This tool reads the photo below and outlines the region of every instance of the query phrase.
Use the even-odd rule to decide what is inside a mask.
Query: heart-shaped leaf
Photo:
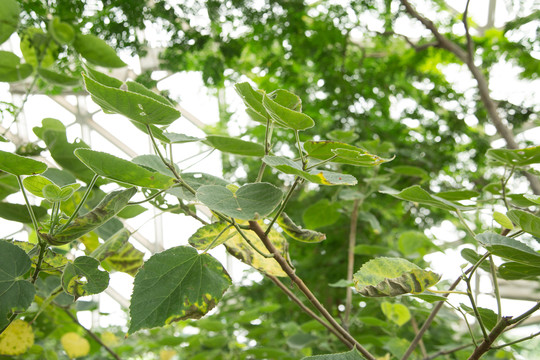
[[[267,95],[263,95],[262,103],[267,112],[270,116],[278,125],[296,130],[304,130],[313,127],[315,123],[308,115],[301,113],[301,100],[295,95],[284,90],[279,90]],[[290,101],[294,97],[296,101]],[[293,109],[300,109],[300,110],[295,110]]]
[[[109,281],[109,274],[105,271],[98,270],[99,261],[91,257],[85,256],[79,256],[71,263],[69,263],[65,266],[62,277],[62,286],[65,292],[75,297],[75,299],[83,296],[101,293],[103,291],[108,287]]]
[[[273,258],[269,257],[265,257],[260,254],[250,245],[246,241],[237,231],[232,230],[229,238],[224,244],[228,252],[246,264],[266,274],[281,277],[287,277],[287,275],[282,269],[278,262]],[[268,235],[271,242],[284,256],[288,256],[287,251],[287,242],[283,235],[273,228]],[[264,254],[269,254],[264,245],[254,232],[247,231],[243,233],[250,239],[251,244]],[[262,221],[258,222],[263,225]]]
[[[120,182],[148,188],[161,189],[167,189],[175,184],[175,179],[170,176],[164,175],[156,171],[151,171],[130,161],[122,159],[107,153],[95,151],[87,149],[77,149],[75,154],[82,162],[97,174]]]
[[[421,188],[420,186],[415,185],[405,189],[401,191],[397,191],[393,189],[387,189],[381,192],[395,197],[404,200],[440,208],[446,210],[454,211],[457,210],[469,210],[473,207],[460,204],[456,202],[450,201],[429,193]]]
[[[500,257],[520,263],[536,266],[540,266],[540,254],[520,241],[491,232],[486,232],[476,236],[476,238],[480,244],[486,248],[489,252]]]
[[[396,296],[408,293],[417,294],[421,293],[427,288],[436,284],[441,276],[433,272],[424,270],[412,263],[404,259],[382,257],[367,261],[353,277],[356,288],[361,295],[368,297]]]
[[[64,200],[55,200],[47,199],[53,201],[65,201],[72,195],[75,190],[79,189],[80,184],[75,183],[66,185],[60,188],[56,185],[49,179],[43,176],[36,175],[34,176],[30,176],[23,179],[23,184],[24,188],[34,195],[40,197],[44,197],[44,188],[48,186],[52,186],[57,187],[53,190],[57,195],[64,192],[64,196],[60,196],[63,198],[68,195],[70,195]]]
[[[6,51],[0,50],[0,81],[5,82],[14,82],[22,80],[31,75],[33,71],[33,67],[29,64],[21,64],[21,60],[18,56],[13,53]]]
[[[234,218],[245,220],[250,220],[260,218],[269,215],[281,201],[283,194],[281,190],[273,185],[268,183],[253,183],[242,186],[234,193],[226,187],[217,185],[207,185],[199,187],[196,194],[197,199],[212,210],[217,211]]]
[[[83,78],[87,91],[91,94],[94,101],[103,108],[104,111],[111,113],[117,113],[123,115],[132,120],[140,123],[144,125],[169,125],[181,116],[180,112],[170,105],[165,104],[153,98],[139,93],[102,84],[83,74]]]
[[[295,240],[303,242],[312,243],[317,243],[322,241],[326,239],[326,235],[322,233],[312,230],[302,228],[294,223],[285,212],[282,212],[278,218],[277,222],[284,232],[288,235]]]
[[[47,184],[42,188],[43,197],[51,202],[64,201],[68,200],[73,194],[75,190],[73,187],[68,186],[61,188],[54,184]]]
[[[314,169],[307,171],[302,170],[302,166],[298,163],[284,157],[274,156],[264,156],[263,161],[268,165],[284,173],[298,176],[313,183],[323,185],[354,185],[358,182],[352,175],[344,174],[323,170]]]
[[[184,246],[180,246],[166,250],[151,257],[138,272],[135,279],[130,308],[131,323],[129,329],[129,334],[143,328],[151,328],[165,325],[177,320],[199,318],[213,309],[231,283],[231,279],[221,264],[214,258],[207,254],[198,254],[194,248]]]
[[[264,147],[259,144],[243,140],[231,137],[222,136],[214,135],[209,135],[204,142],[208,145],[217,149],[223,152],[230,153],[238,155],[251,156],[257,156],[262,157],[265,153]]]
[[[0,169],[6,172],[17,176],[38,174],[43,172],[47,169],[47,165],[45,163],[29,158],[21,156],[8,152],[4,151],[0,151]]]
[[[533,164],[540,163],[540,146],[531,147],[522,149],[517,149],[513,150],[507,149],[491,149],[487,151],[486,156],[491,159],[503,164],[511,167],[518,166],[518,167]]]
[[[2,329],[9,323],[8,318],[13,311],[23,311],[27,309],[33,301],[35,293],[34,285],[28,281],[19,278],[30,270],[31,265],[31,261],[27,254],[20,248],[4,240],[0,240],[0,328]]]
[[[82,35],[84,34],[77,34],[73,46],[74,48],[81,56],[92,64],[109,68],[117,68],[126,66],[126,64],[119,58],[114,49],[113,49],[103,40],[94,35],[90,34]]]
[[[510,219],[516,224],[524,231],[537,237],[540,237],[540,218],[533,214],[520,210],[510,210],[507,214]]]

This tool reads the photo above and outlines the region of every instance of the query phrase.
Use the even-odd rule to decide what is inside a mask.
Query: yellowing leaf
[[[382,302],[381,305],[381,309],[384,315],[391,321],[395,323],[399,326],[401,326],[410,320],[411,315],[408,309],[405,305],[397,303],[393,304],[388,302]]]
[[[90,346],[89,342],[78,334],[73,332],[69,332],[64,334],[61,338],[61,343],[69,358],[73,359],[75,358],[82,357],[88,355],[90,350]]]
[[[12,356],[24,354],[34,343],[34,335],[31,326],[23,320],[15,320],[7,327],[5,331],[0,334],[0,354],[5,355]]]

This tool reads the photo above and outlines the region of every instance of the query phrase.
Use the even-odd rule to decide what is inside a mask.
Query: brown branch
[[[452,349],[446,350],[442,350],[435,353],[429,356],[426,357],[425,356],[423,360],[432,360],[442,355],[447,355],[474,345],[473,343],[469,343],[469,344],[462,345]]]
[[[354,251],[356,243],[357,224],[358,214],[358,210],[360,203],[360,199],[356,199],[353,205],[353,209],[351,214],[350,227],[348,249],[347,278],[348,283],[353,279],[354,265]],[[343,320],[343,327],[348,330],[349,321],[352,304],[352,289],[349,285],[346,289],[346,295],[345,312]]]
[[[488,351],[490,350],[493,343],[504,330],[510,323],[510,317],[502,317],[497,323],[488,336],[474,351],[468,359],[469,360],[478,360],[482,356]]]
[[[469,57],[470,51],[468,52],[452,41],[440,33],[434,23],[417,12],[407,0],[400,0],[408,13],[419,21],[428,29],[429,29],[441,47],[451,52],[461,60],[469,69],[477,84],[481,100],[492,122],[500,136],[505,139],[508,148],[513,149],[518,149],[518,145],[515,140],[512,132],[503,122],[498,112],[496,102],[491,98],[487,80],[482,72],[474,63],[473,56]],[[534,175],[525,172],[524,175],[528,180],[534,193],[540,195],[540,180]]]
[[[295,294],[276,277],[271,275],[266,274],[266,276],[278,286],[290,299],[292,301],[298,305],[304,312],[317,321],[325,327],[337,337],[345,344],[351,349],[355,347],[350,341],[345,338],[335,329],[305,305]]]
[[[249,221],[250,229],[254,231],[270,253],[274,254],[274,258],[283,270],[289,277],[292,281],[326,320],[346,339],[355,345],[357,350],[366,358],[369,360],[376,360],[376,358],[369,352],[349,333],[336,321],[305,284],[302,279],[297,276],[286,260],[268,238],[264,231],[256,221]]]
[[[428,356],[424,343],[422,339],[420,339],[419,344],[420,349],[423,357],[425,358],[429,357]],[[418,324],[414,316],[411,316],[411,324],[416,335],[419,331]]]
[[[72,320],[72,321],[83,329],[84,329],[86,333],[102,346],[107,352],[117,360],[121,360],[121,359],[118,354],[117,354],[111,349],[106,345],[103,342],[97,335],[90,330],[84,327],[78,320],[68,309],[64,308],[62,308],[65,312]]]

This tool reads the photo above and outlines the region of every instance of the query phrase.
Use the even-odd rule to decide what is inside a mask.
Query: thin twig
[[[539,331],[528,336],[502,345],[496,346],[492,346],[492,349],[498,349],[516,344],[524,341],[529,340],[535,337],[540,335],[540,331]]]
[[[422,355],[424,358],[428,356],[423,340],[422,339],[419,341],[419,345]],[[419,331],[418,324],[414,316],[411,316],[411,324],[416,335]]]
[[[284,210],[288,202],[291,197],[294,190],[301,180],[301,178],[297,176],[293,184],[289,190],[286,196],[276,214],[273,219],[272,219],[265,232],[265,236],[269,234],[271,230],[273,225]]]
[[[327,328],[331,332],[350,348],[353,349],[354,345],[346,339],[336,330],[325,321],[311,310],[286,286],[276,277],[271,275],[266,274],[267,277],[272,281],[295,303],[307,314]]]
[[[468,62],[473,63],[474,63],[474,58],[473,60],[474,52],[474,46],[472,38],[470,34],[470,33],[467,16],[468,18],[468,12],[470,1],[471,0],[467,0],[464,12],[463,13],[462,20],[464,25],[466,37],[467,45],[467,50]]]
[[[423,360],[432,360],[442,355],[447,355],[458,351],[469,347],[475,345],[472,343],[468,343],[470,344],[465,344],[452,349],[446,350],[442,350],[435,353],[424,358]]]
[[[300,290],[308,299],[319,312],[338,332],[342,334],[345,339],[354,344],[360,353],[369,360],[376,360],[376,358],[369,352],[349,333],[335,320],[305,284],[295,273],[295,271],[291,268],[286,260],[280,253],[268,237],[257,221],[249,221],[250,227],[257,235],[272,255],[273,253],[275,259],[283,270]]]
[[[83,326],[78,320],[68,309],[62,308],[65,312],[72,320],[72,321],[80,327],[85,330],[85,332],[97,342],[109,353],[117,360],[121,360],[121,359],[118,354],[117,354],[105,344],[103,342],[97,335],[90,330]]]
[[[351,215],[349,236],[348,251],[347,276],[347,280],[349,283],[352,279],[354,270],[354,251],[356,244],[357,223],[358,215],[358,210],[360,203],[360,199],[357,199],[354,201],[353,208]],[[345,312],[343,320],[343,327],[348,330],[349,324],[349,320],[351,311],[352,303],[352,290],[351,286],[346,288],[346,293]]]

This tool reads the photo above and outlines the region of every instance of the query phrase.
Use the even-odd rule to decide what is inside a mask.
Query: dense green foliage
[[[538,104],[497,99],[502,129],[492,111],[493,99],[484,90],[490,71],[503,62],[512,63],[522,79],[537,80],[540,63],[532,54],[538,49],[538,11],[510,22],[500,29],[481,29],[465,18],[475,30],[471,38],[453,31],[464,20],[439,0],[430,5],[439,16],[425,38],[411,39],[399,33],[398,22],[416,16],[405,1],[355,1],[341,5],[323,2],[283,1],[214,1],[174,4],[165,1],[143,2],[103,0],[95,8],[81,0],[34,1],[6,0],[0,13],[0,42],[18,34],[22,59],[13,52],[0,52],[0,81],[14,83],[28,79],[28,95],[39,90],[52,95],[68,90],[88,95],[106,113],[117,113],[151,138],[155,152],[129,161],[69,139],[61,119],[44,119],[33,131],[41,142],[16,148],[5,137],[21,112],[13,103],[2,107],[5,150],[0,152],[0,217],[29,225],[28,241],[0,240],[0,358],[11,355],[26,359],[93,358],[116,356],[124,358],[236,359],[310,359],[312,355],[330,354],[312,359],[429,359],[432,353],[444,359],[513,358],[525,353],[526,342],[498,348],[516,337],[502,332],[532,315],[540,306],[537,299],[528,312],[510,318],[501,306],[496,279],[538,281],[540,223],[537,187],[540,143],[522,140],[514,146],[512,132],[534,125]],[[220,97],[220,119],[203,140],[167,130],[182,116],[166,93],[157,94],[150,71],[126,83],[97,69],[125,67],[118,53],[127,51],[143,57],[149,45],[137,34],[151,26],[163,45],[160,68],[171,72],[200,71],[205,84]],[[130,234],[119,219],[134,217],[144,211],[135,195],[145,204],[201,220],[203,225],[188,241],[147,258],[129,242]],[[125,339],[126,328],[94,329],[95,338],[77,323],[76,312],[96,309],[95,303],[77,299],[104,291],[114,270],[135,276],[129,316],[129,336]],[[222,152],[224,178],[183,172],[166,154],[187,141]],[[456,294],[447,299],[437,292],[455,288],[439,280],[441,275],[429,270],[428,255],[447,250],[462,250],[463,275]],[[260,283],[232,286],[228,272],[207,250],[222,245],[234,256],[266,276]],[[494,278],[493,296],[499,305],[495,312],[473,295],[472,282],[480,271]],[[454,65],[471,71],[477,86],[462,92],[446,70]],[[457,228],[458,242],[437,242],[431,229],[447,219]],[[235,88],[251,121],[245,126],[243,110],[233,113],[223,90]],[[509,147],[490,150],[492,139],[485,133],[492,122]],[[431,311],[437,317],[424,335],[413,340]],[[211,209],[213,217],[204,221],[196,214],[195,203]],[[57,168],[32,157],[49,154]],[[227,129],[238,125],[243,133],[232,138]],[[25,205],[11,202],[14,194],[24,195]],[[30,206],[28,192],[40,200],[40,206]],[[306,312],[287,296],[309,308]],[[216,307],[217,313],[202,317]]]

